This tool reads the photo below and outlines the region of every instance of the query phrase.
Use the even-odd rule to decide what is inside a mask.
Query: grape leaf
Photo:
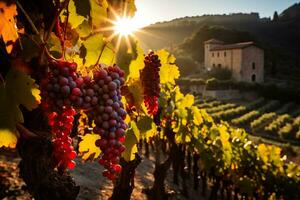
[[[0,146],[15,147],[16,139],[19,135],[16,129],[16,124],[24,122],[23,116],[19,106],[21,104],[29,110],[31,110],[37,107],[41,99],[39,90],[36,85],[34,80],[24,73],[16,70],[10,70],[7,75],[5,84],[0,86],[0,137]]]
[[[79,151],[82,155],[82,158],[83,160],[92,159],[98,158],[101,152],[100,148],[95,145],[96,140],[100,139],[100,136],[97,134],[86,134],[80,139],[82,139],[79,144]]]
[[[0,127],[0,148],[4,146],[5,147],[11,148],[15,148],[17,143],[17,138],[16,134],[12,133],[9,129],[1,129]]]
[[[135,0],[131,0],[115,1],[110,0],[109,2],[110,6],[114,11],[117,15],[121,16],[126,15],[124,16],[129,16],[133,17],[136,11]]]
[[[0,34],[2,37],[6,45],[6,49],[8,53],[11,53],[13,47],[13,43],[18,39],[18,30],[16,24],[15,19],[14,19],[17,14],[17,8],[15,3],[14,5],[14,3],[8,6],[5,2],[0,1]]]
[[[192,109],[193,119],[193,123],[198,126],[202,124],[203,123],[203,119],[200,111],[198,108],[199,107],[193,106]]]
[[[138,129],[134,121],[131,121],[131,126],[127,131],[125,136],[125,140],[124,144],[126,148],[127,149],[123,152],[122,157],[128,162],[135,159],[135,154],[137,151],[137,146],[138,138],[139,138],[137,134],[138,134]]]
[[[101,28],[101,25],[106,22],[107,14],[108,4],[106,0],[90,0],[90,4],[91,8],[90,14],[93,27],[94,28],[96,29]]]
[[[139,118],[136,124],[141,134],[143,134],[152,129],[152,125],[153,119],[149,116],[141,116],[143,117]]]
[[[89,36],[91,33],[91,27],[88,21],[86,20],[85,20],[76,28],[77,34],[78,32],[79,37],[83,38]]]
[[[167,51],[163,49],[163,50],[158,51],[157,54],[159,57],[161,61],[160,74],[160,83],[163,84],[169,83],[174,84],[175,84],[175,79],[178,79],[180,75],[179,69],[178,68],[175,64],[175,62],[176,58],[168,52]]]
[[[134,101],[133,103],[137,110],[139,112],[143,110],[147,111],[146,110],[145,106],[144,108],[143,99],[144,101],[143,93],[143,89],[140,81],[138,80],[140,79],[129,79],[126,84],[127,85],[129,90],[133,97]]]
[[[68,7],[69,13],[69,17],[68,21],[70,24],[72,29],[74,29],[78,27],[85,19],[85,17],[80,15],[77,13],[75,4],[73,0],[70,0],[69,3]]]
[[[82,43],[86,50],[86,55],[84,59],[84,66],[88,67],[93,65],[97,62],[99,55],[100,57],[99,63],[103,64],[110,65],[114,62],[115,56],[115,52],[114,52],[112,44],[108,43],[105,42],[102,34],[96,34],[88,38]]]
[[[129,73],[127,78],[130,79],[130,78],[135,79],[139,79],[140,77],[140,70],[142,70],[143,69],[145,65],[144,64],[144,53],[142,49],[137,42],[136,47],[136,53],[137,55],[136,59],[132,60],[129,66]]]
[[[37,108],[37,107],[41,100],[40,93],[40,91],[37,84],[35,84],[35,80],[33,79],[29,76],[19,71],[14,70],[10,70],[6,77],[6,85],[5,83],[6,92],[9,98],[14,101],[17,105],[21,104],[31,111],[32,109]]]

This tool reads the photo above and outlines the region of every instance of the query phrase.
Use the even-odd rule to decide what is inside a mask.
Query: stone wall
[[[244,49],[242,55],[242,77],[243,81],[253,82],[252,81],[252,75],[255,75],[256,79],[255,82],[260,83],[264,82],[264,51],[254,46],[251,46]],[[252,63],[255,63],[255,69],[253,69]]]

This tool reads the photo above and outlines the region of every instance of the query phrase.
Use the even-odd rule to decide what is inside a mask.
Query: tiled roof
[[[238,43],[233,44],[221,45],[214,47],[211,49],[209,50],[212,51],[222,50],[237,49],[242,49],[248,47],[252,45],[254,45],[256,44],[252,41],[248,42]]]
[[[212,39],[205,41],[204,44],[222,44],[225,42],[215,39]]]

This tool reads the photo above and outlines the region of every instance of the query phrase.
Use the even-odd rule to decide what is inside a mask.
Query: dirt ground
[[[80,200],[106,200],[111,196],[113,188],[113,183],[102,176],[102,172],[103,168],[96,162],[91,162],[83,163],[81,159],[76,159],[77,166],[71,173],[75,181],[80,187],[80,192],[77,199]],[[26,189],[26,186],[22,179],[19,178],[18,171],[18,166],[19,159],[16,152],[6,151],[0,151],[0,199],[9,200],[28,200],[32,198]],[[143,200],[148,198],[143,192],[143,189],[153,186],[153,179],[154,163],[153,158],[148,159],[143,157],[143,161],[137,168],[135,179],[135,188],[132,194],[132,200]],[[193,191],[192,182],[188,180],[189,193],[189,197],[187,198],[181,195],[179,186],[173,184],[172,182],[171,169],[166,182],[167,184],[167,190],[173,194],[171,199],[177,200],[182,199],[197,200],[201,199],[201,195],[200,191]]]

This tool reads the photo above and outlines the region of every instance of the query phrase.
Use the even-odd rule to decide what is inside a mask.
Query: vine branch
[[[20,1],[16,1],[17,6],[18,6],[28,21],[34,32],[38,35],[40,35],[40,34],[38,30],[28,14],[23,7],[19,2]],[[43,43],[43,38],[41,38],[41,39]]]

